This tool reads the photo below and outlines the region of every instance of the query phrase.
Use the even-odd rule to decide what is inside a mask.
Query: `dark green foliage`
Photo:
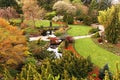
[[[68,24],[73,24],[74,20],[73,16],[69,15],[64,15],[63,20],[65,22]]]
[[[12,77],[13,75],[13,77],[17,76],[18,72],[16,69],[10,69],[9,71]]]
[[[106,65],[102,68],[104,69],[100,69],[99,74],[99,78],[102,80],[103,80],[105,75],[105,71],[108,71],[108,73],[110,80],[112,80],[112,74],[109,70],[108,64],[104,64]]]
[[[74,20],[73,16],[69,16],[67,20],[68,22],[68,24],[73,24]]]
[[[119,9],[120,6],[115,6],[115,11],[113,15],[114,15],[111,23],[110,26],[109,26],[105,29],[106,37],[107,41],[108,39],[108,42],[115,44],[118,42],[120,31],[120,26],[119,15],[120,7]]]
[[[99,32],[97,32],[91,37],[96,38],[100,37]]]
[[[65,77],[66,76],[62,74],[65,74],[67,72],[67,77],[68,75],[71,80],[72,76],[73,76],[79,79],[84,78],[88,75],[86,74],[92,70],[92,64],[90,60],[91,59],[87,59],[87,60],[80,57],[78,59],[76,56],[69,52],[65,52],[65,54],[64,52],[61,58],[62,59],[56,59],[56,60],[51,62],[52,69],[55,76],[56,75],[61,74],[61,78],[64,79]],[[65,73],[63,72],[64,70],[65,72]]]
[[[27,60],[23,63],[28,64],[29,63],[36,64],[36,59],[33,57],[29,57],[25,59]]]
[[[29,42],[29,46],[28,44],[29,50],[32,54],[33,52],[33,55],[39,55],[42,51],[47,49],[49,44],[50,43],[40,40],[36,41],[33,41]]]
[[[53,34],[55,34],[55,36],[62,36],[63,34],[63,32],[57,31]]]
[[[41,31],[40,33],[39,29],[28,27],[29,28],[25,28],[24,31],[27,36],[37,36],[41,34]]]
[[[90,4],[90,10],[93,10],[98,8],[98,4],[97,0],[92,0]]]
[[[38,5],[40,5],[40,6],[48,11],[52,11],[52,8],[55,2],[59,1],[57,0],[36,0],[38,1]]]
[[[55,54],[56,53],[45,50],[41,50],[43,51],[38,54],[35,54],[34,57],[38,59],[41,59],[42,60],[46,58],[53,59],[55,58]]]
[[[83,5],[87,5],[88,6],[91,2],[93,0],[80,0],[85,4]]]
[[[66,50],[69,44],[68,40],[65,40],[65,46]]]
[[[16,1],[17,0],[6,0],[8,1],[4,0],[0,0],[0,7],[10,7],[8,6],[14,7],[18,5]]]
[[[62,53],[64,51],[65,41],[62,41],[58,47],[58,52]]]
[[[88,32],[92,34],[97,32],[100,31],[99,28],[93,28]]]
[[[99,11],[100,10],[104,10],[111,6],[111,1],[113,0],[100,0],[98,6]]]
[[[57,59],[59,58],[49,59],[51,58],[47,57],[42,60],[38,60],[36,64],[37,65],[33,64],[33,59],[30,59],[29,57],[28,61],[22,69],[20,73],[17,76],[16,74],[16,79],[19,80],[25,79],[25,80],[29,79],[27,80],[72,80],[73,78],[79,80],[81,80],[81,78],[86,78],[88,74],[89,71],[90,73],[91,69],[92,71],[93,65],[91,61],[91,58],[89,57],[86,59],[85,59],[81,57],[76,57],[73,53],[65,51],[64,51],[61,58]],[[10,80],[8,79],[13,80],[13,78],[7,69],[6,70],[4,74],[4,79],[8,80]],[[45,50],[44,52],[46,53]]]
[[[46,14],[46,19],[51,20],[52,20],[52,18],[57,14],[55,13],[57,12],[53,11]]]
[[[14,7],[14,10],[15,8],[18,13],[22,13],[21,6],[17,4],[19,3],[16,2],[16,0],[6,0],[8,1],[4,0],[0,0],[0,7],[4,8],[9,7]]]
[[[83,18],[83,20],[84,24],[89,25],[93,23],[92,21],[92,17],[91,17],[87,15],[86,14]]]

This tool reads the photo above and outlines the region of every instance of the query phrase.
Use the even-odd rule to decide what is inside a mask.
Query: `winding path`
[[[91,34],[89,35],[81,36],[77,36],[73,37],[76,41],[76,39],[87,38],[93,36],[95,34]]]

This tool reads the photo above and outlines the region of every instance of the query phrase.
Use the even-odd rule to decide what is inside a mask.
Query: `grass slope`
[[[111,71],[114,72],[116,71],[116,61],[120,61],[120,56],[115,55],[112,53],[98,46],[93,42],[91,38],[85,38],[83,39],[79,39],[75,41],[75,48],[79,54],[83,56],[84,57],[86,57],[90,55],[92,59],[92,62],[102,68],[106,63],[108,64]]]
[[[92,27],[80,25],[68,25],[72,28],[68,30],[67,33],[72,36],[80,36],[87,35],[89,31],[91,28]]]

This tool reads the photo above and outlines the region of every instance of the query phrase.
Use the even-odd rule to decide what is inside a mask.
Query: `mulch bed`
[[[99,69],[96,65],[93,69],[94,70],[88,73],[88,78],[92,79],[93,80],[100,80],[98,77],[99,73]],[[65,49],[70,51],[74,53],[73,54],[77,56],[78,57],[80,57],[80,55],[74,48],[72,44],[69,44],[67,48]],[[93,76],[94,73],[96,76]]]
[[[120,48],[120,43],[119,43],[117,44],[115,45]]]

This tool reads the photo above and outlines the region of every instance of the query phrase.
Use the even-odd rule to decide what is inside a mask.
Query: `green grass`
[[[16,19],[14,18],[9,20],[12,22],[19,23],[21,23],[21,19],[17,18]]]
[[[93,42],[91,38],[86,38],[82,39],[79,39],[75,41],[75,48],[80,55],[86,58],[86,57],[90,55],[93,63],[101,68],[106,64],[108,64],[111,71],[114,72],[116,71],[116,61],[119,61],[120,63],[120,56],[118,56],[114,54],[113,53],[106,50],[98,46]]]
[[[42,27],[40,26],[46,27],[50,26],[50,21],[48,20],[36,20],[35,25],[37,27]],[[32,20],[28,20],[30,21],[27,21],[28,26],[29,25],[33,25],[33,21]],[[52,26],[59,26],[59,24],[57,24],[53,23]]]
[[[80,25],[68,25],[72,28],[68,30],[67,33],[72,36],[80,36],[87,35],[89,31],[91,28],[92,27]]]
[[[48,20],[36,20],[35,25],[37,27],[42,27],[40,26],[46,27],[50,26],[50,21]],[[21,21],[21,19],[17,18],[19,19],[10,19],[10,21],[18,23],[22,22]],[[26,24],[30,25],[29,26],[33,25],[33,21],[32,20],[28,20],[27,22],[26,20]],[[52,26],[59,26],[59,24],[53,23]]]

